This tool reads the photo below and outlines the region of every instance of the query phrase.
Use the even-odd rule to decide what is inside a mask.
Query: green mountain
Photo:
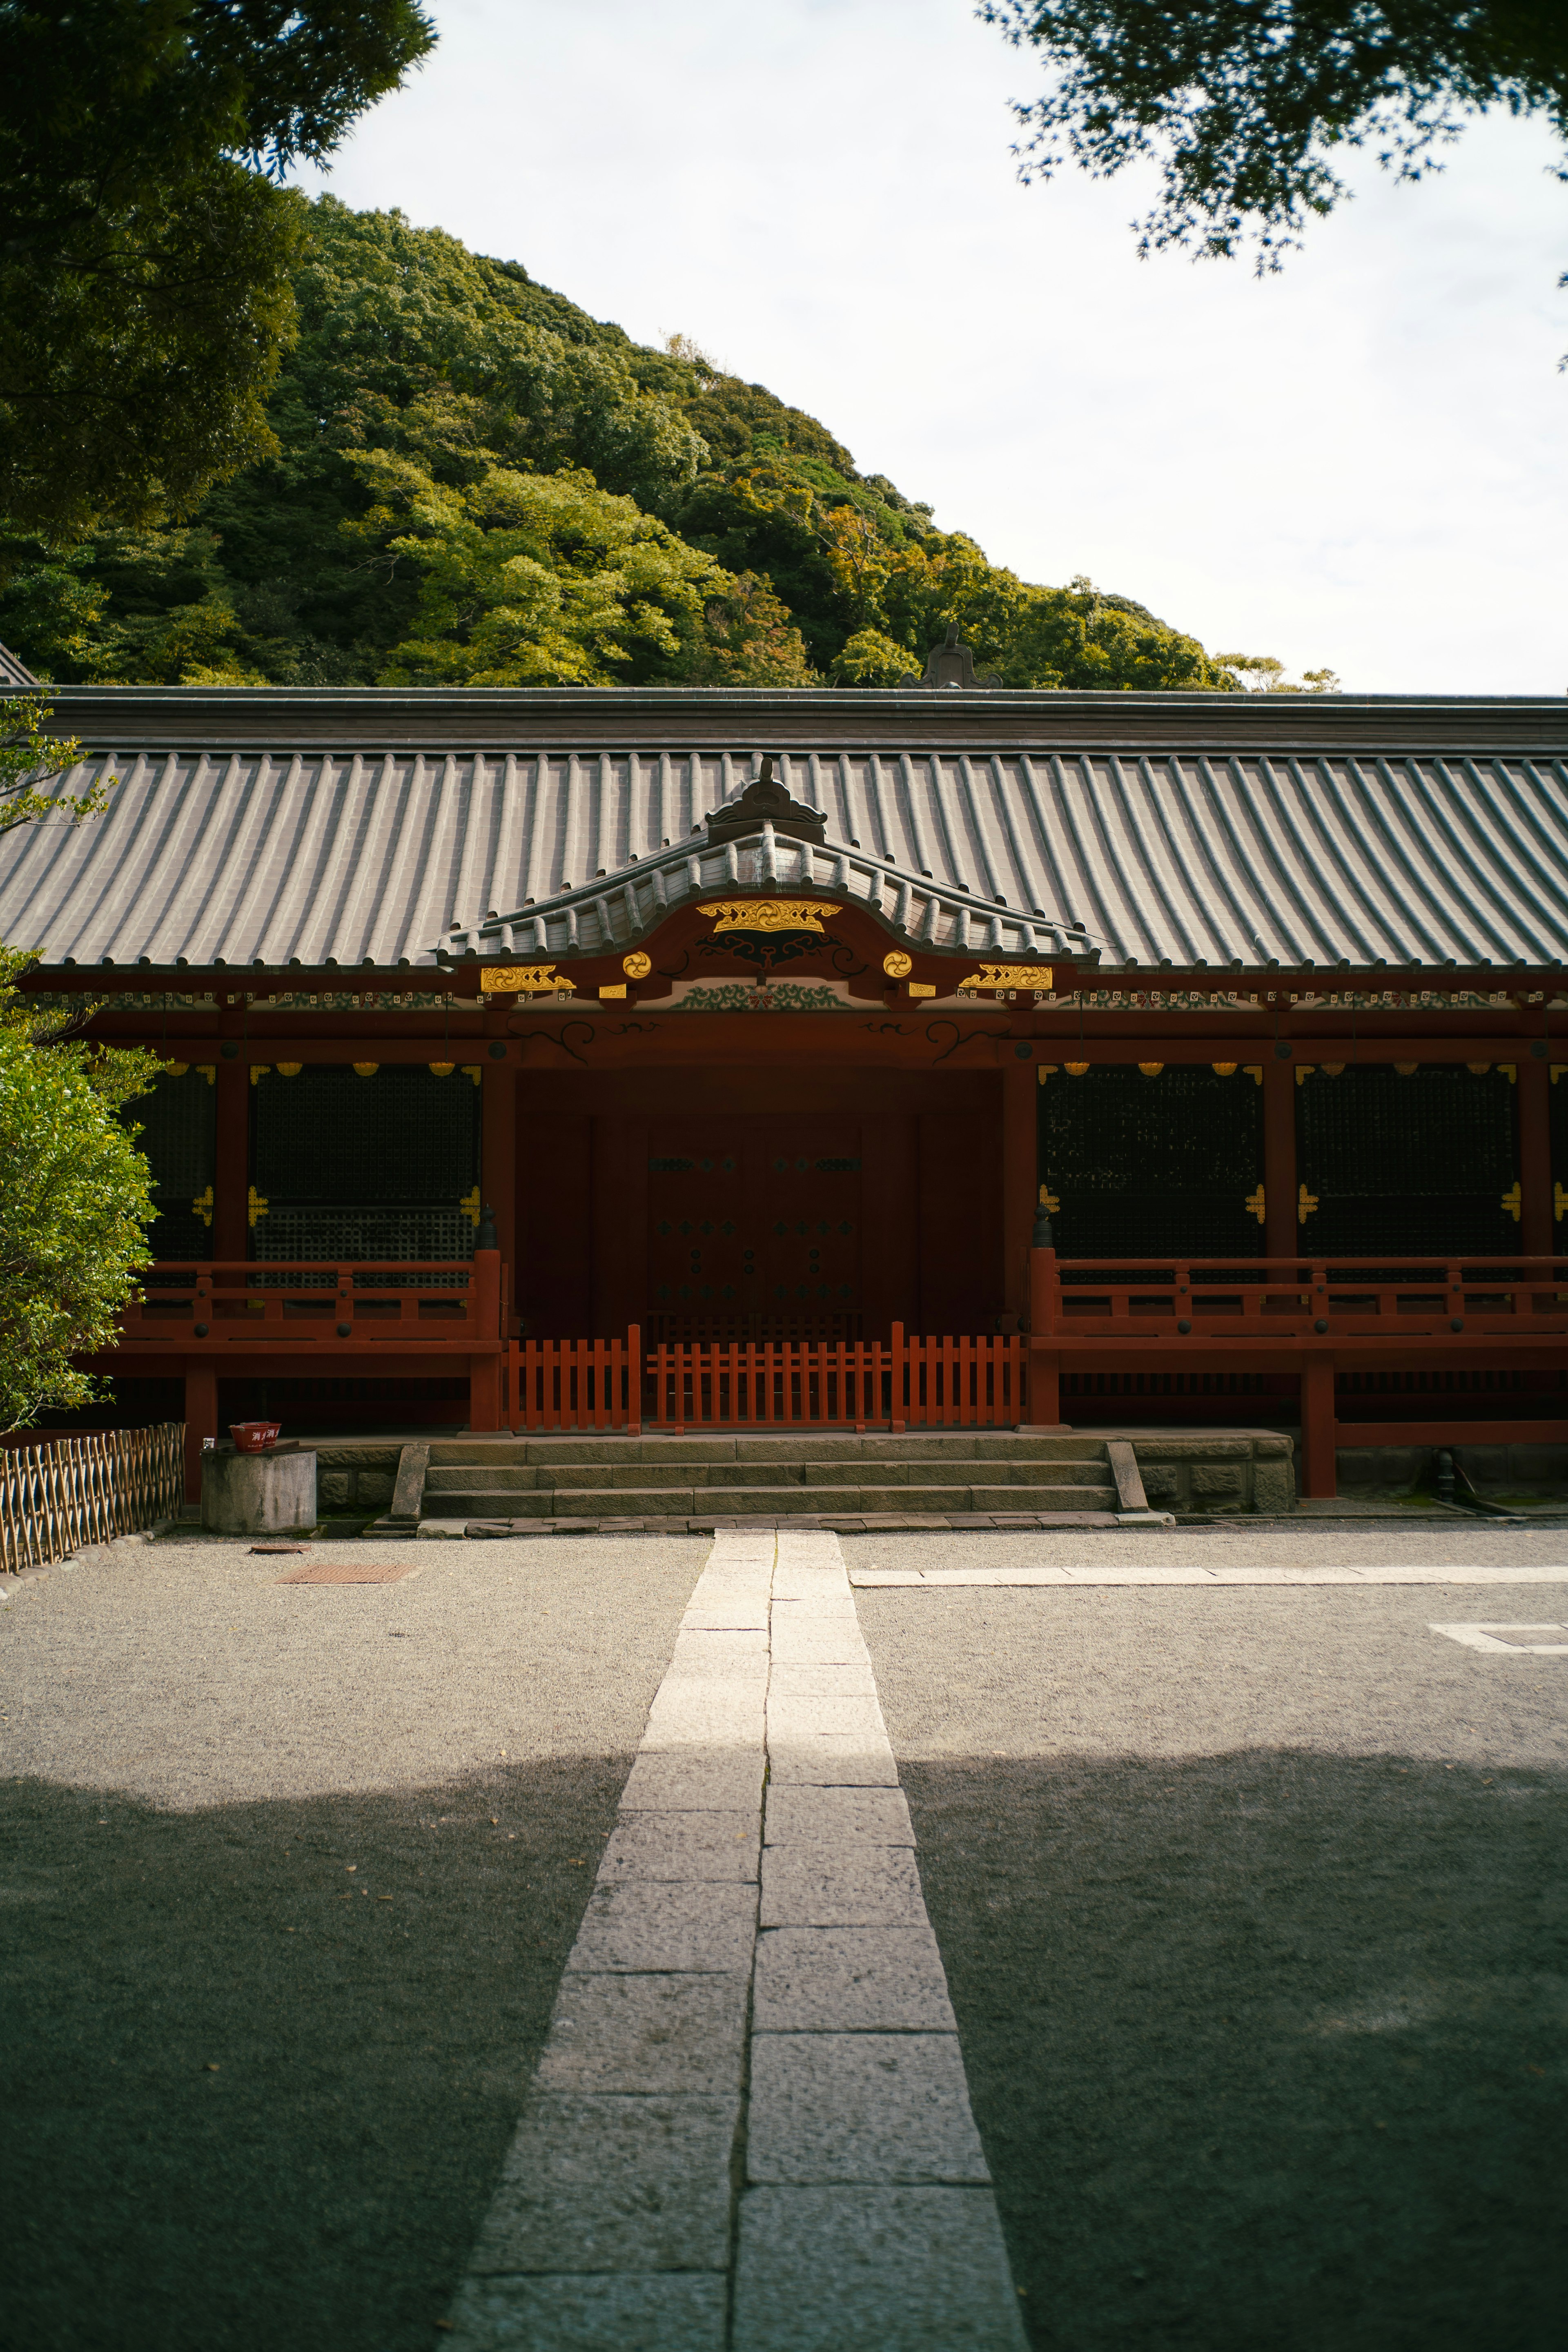
[[[329,197],[313,206],[313,249],[296,283],[300,330],[269,404],[277,454],[214,491],[186,525],[153,532],[107,531],[65,555],[17,537],[0,541],[0,635],[38,675],[59,682],[572,683],[894,684],[955,621],[985,669],[1015,687],[1234,689],[1238,681],[1197,644],[1121,595],[1026,584],[877,474],[866,475],[817,420],[717,368],[684,338],[654,351],[535,282],[521,265],[477,256],[442,231],[414,229],[399,213],[353,213]]]

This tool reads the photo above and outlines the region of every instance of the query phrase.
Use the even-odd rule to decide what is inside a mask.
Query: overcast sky
[[[367,118],[324,184],[353,206],[395,206],[528,270],[644,341],[683,331],[731,369],[818,416],[855,455],[1029,580],[1054,583],[1084,573],[1223,650],[1274,654],[1296,669],[1331,665],[1349,689],[1561,693],[1568,689],[1563,574],[1568,325],[1568,199],[1542,128],[1489,120],[1470,130],[1436,181],[1405,188],[1363,166],[1356,201],[1317,227],[1281,277],[1258,280],[1247,263],[1139,262],[1127,226],[1150,192],[1132,179],[1016,184],[1006,102],[1037,86],[1036,64],[974,21],[966,0],[433,0],[441,42],[422,73]]]

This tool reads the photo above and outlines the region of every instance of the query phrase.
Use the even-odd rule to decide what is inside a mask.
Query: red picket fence
[[[515,1430],[546,1432],[657,1429],[671,1434],[691,1430],[822,1428],[858,1431],[873,1428],[1015,1426],[1026,1416],[1027,1342],[1019,1337],[908,1337],[896,1323],[887,1342],[847,1339],[716,1340],[662,1343],[645,1349],[637,1325],[623,1340],[516,1340],[508,1346],[503,1420]]]
[[[501,1418],[506,1426],[531,1433],[638,1429],[642,1418],[636,1372],[641,1354],[640,1332],[634,1325],[624,1340],[577,1339],[510,1341],[506,1348]]]

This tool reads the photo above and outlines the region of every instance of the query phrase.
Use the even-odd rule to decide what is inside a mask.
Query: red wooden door
[[[859,1313],[861,1302],[861,1150],[858,1122],[827,1119],[743,1117],[723,1121],[706,1117],[650,1123],[648,1167],[648,1316],[651,1329],[666,1320],[745,1328],[765,1324],[817,1326]]]

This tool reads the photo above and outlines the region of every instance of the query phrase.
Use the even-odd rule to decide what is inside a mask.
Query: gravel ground
[[[1429,1620],[1568,1620],[1568,1568],[1562,1587],[861,1591],[857,1602],[920,1840],[921,1880],[949,1974],[969,2076],[1032,2342],[1053,2352],[1532,2352],[1560,2343],[1568,1921],[1560,1876],[1568,1767],[1568,1658],[1485,1657],[1429,1632]],[[1442,1534],[1255,1538],[1229,1530],[1099,1540],[1158,1545],[1162,1560],[1273,1565],[1432,1559]],[[868,1538],[844,1546],[851,1566],[984,1566],[1082,1559],[1071,1540],[994,1537],[968,1544]],[[1449,1559],[1550,1560],[1541,1537],[1460,1541]]]
[[[295,1559],[253,1557],[244,1545],[186,1538],[95,1553],[19,1589],[0,1614],[0,1703],[7,1772],[0,1795],[0,1910],[5,2006],[0,2093],[7,2117],[6,2340],[31,2347],[149,2352],[426,2352],[488,2205],[626,1772],[709,1542],[700,1538],[434,1546],[319,1543],[310,1559],[383,1558],[417,1571],[391,1586],[280,1587]]]

